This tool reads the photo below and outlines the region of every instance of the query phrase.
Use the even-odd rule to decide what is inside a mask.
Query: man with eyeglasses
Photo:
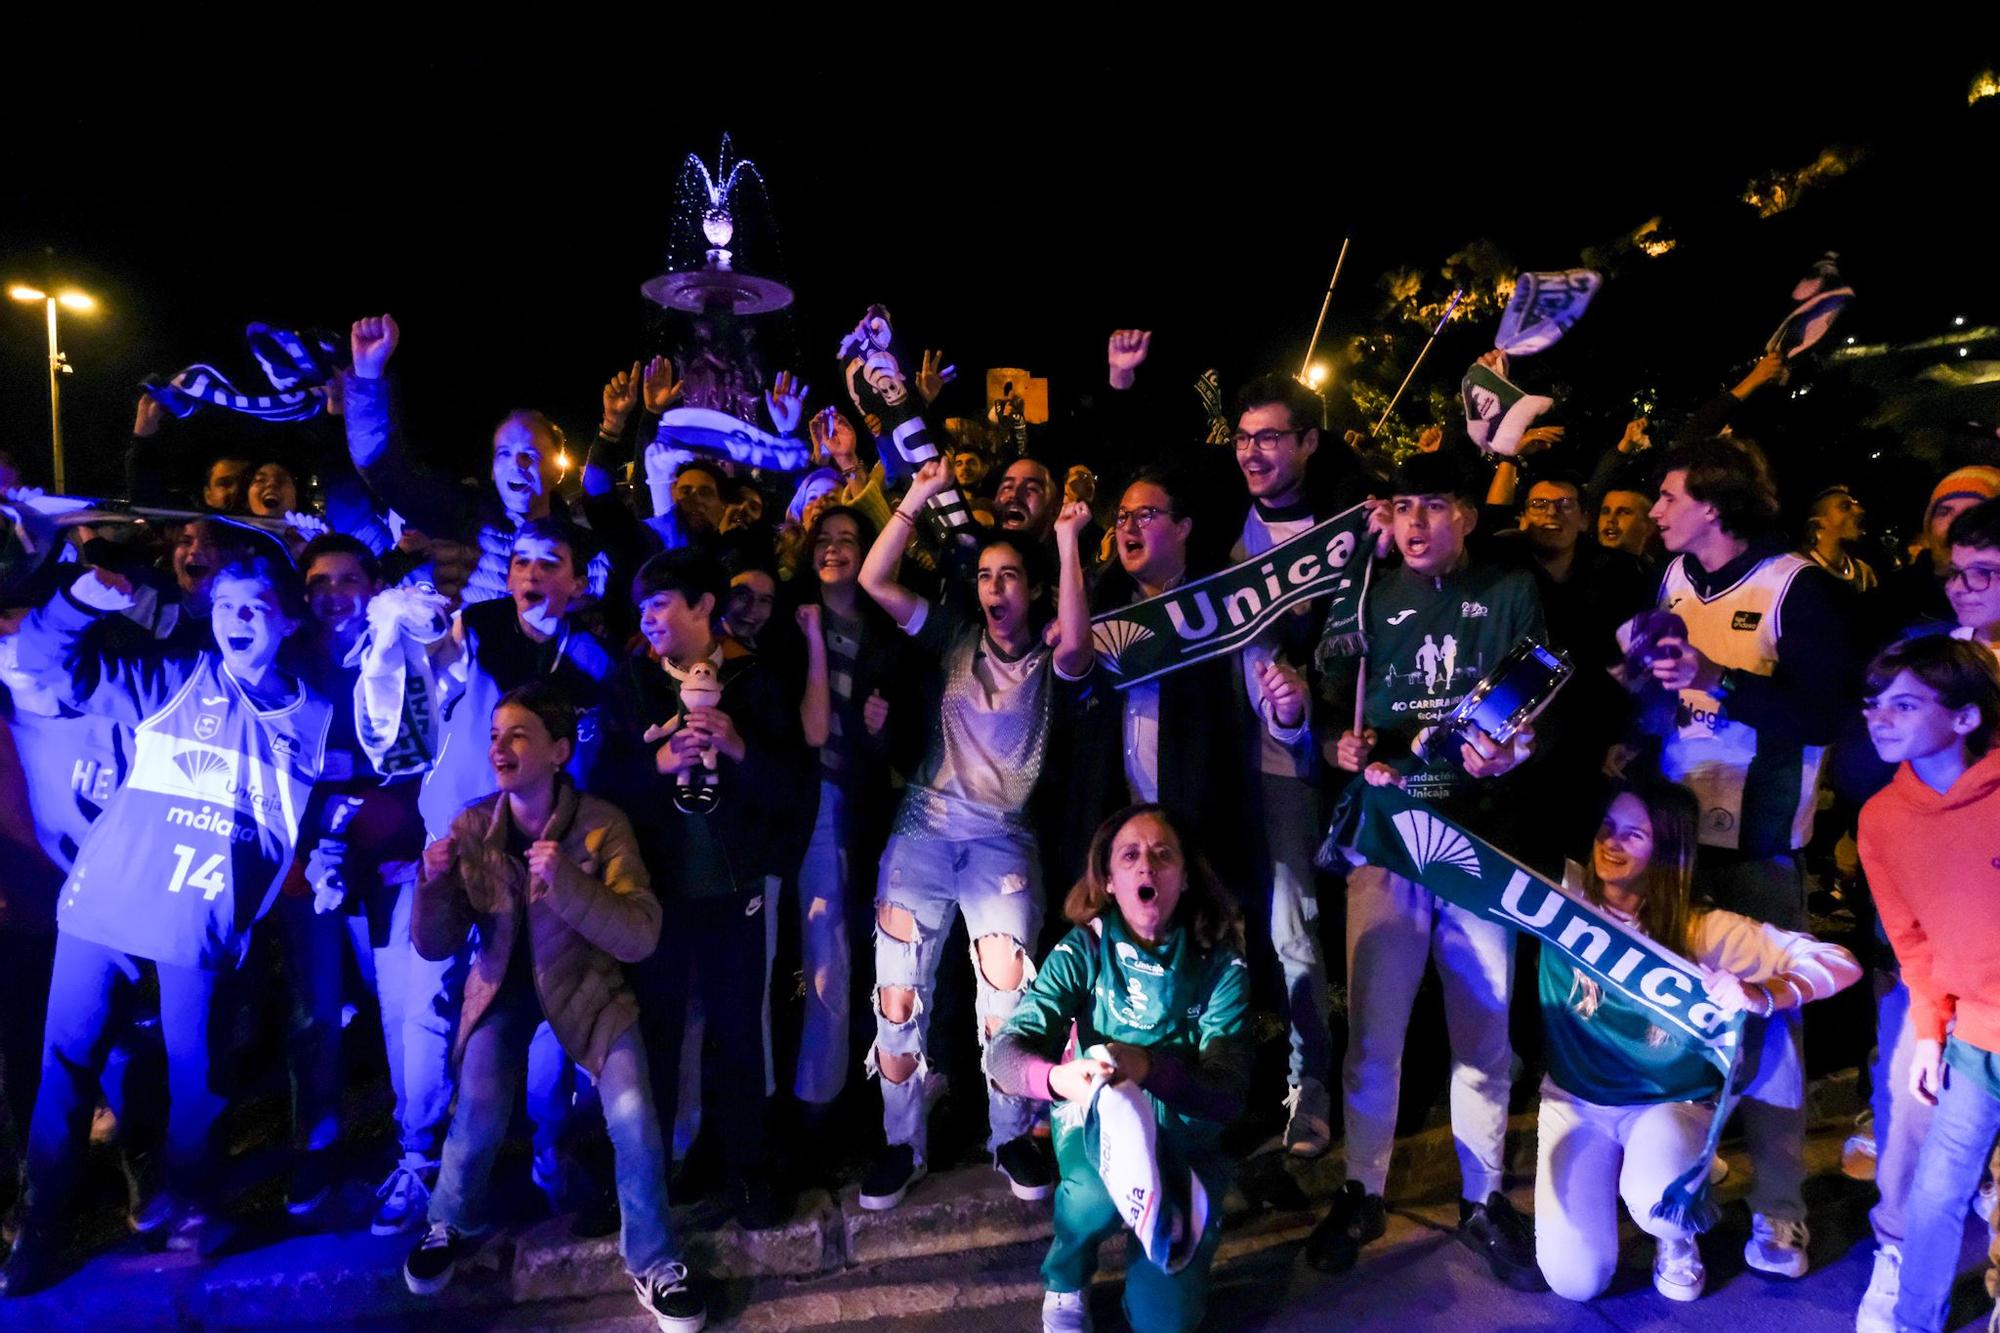
[[[1069,788],[1061,851],[1063,874],[1080,874],[1090,840],[1101,821],[1128,804],[1161,801],[1196,828],[1226,884],[1245,884],[1261,858],[1243,834],[1256,816],[1239,768],[1215,761],[1217,756],[1250,754],[1237,679],[1238,659],[1223,654],[1120,691],[1101,675],[1080,695],[1070,719]],[[1111,522],[1112,559],[1097,571],[1088,590],[1092,615],[1160,595],[1212,571],[1191,568],[1190,540],[1197,523],[1188,514],[1189,479],[1168,469],[1144,468],[1126,486]],[[1263,725],[1279,740],[1305,735],[1306,684],[1296,671],[1274,662],[1263,677],[1274,706]]]
[[[1979,643],[2000,654],[2000,534],[2000,499],[1984,501],[1956,516],[1948,530],[1949,563],[1944,573],[1945,591],[1959,624],[1952,637]]]
[[[1244,727],[1255,775],[1249,791],[1265,841],[1267,868],[1258,891],[1246,894],[1246,916],[1255,937],[1266,930],[1281,971],[1291,1036],[1286,1151],[1301,1157],[1319,1156],[1331,1145],[1330,1100],[1326,1083],[1330,1068],[1329,995],[1317,931],[1318,907],[1313,856],[1321,823],[1311,738],[1303,721],[1295,733],[1274,728],[1280,709],[1268,683],[1273,668],[1309,664],[1324,612],[1323,604],[1315,603],[1277,620],[1238,654],[1240,696],[1262,725]],[[1358,492],[1317,507],[1307,495],[1307,469],[1320,443],[1318,397],[1291,378],[1271,374],[1251,382],[1238,393],[1234,454],[1251,502],[1229,558],[1232,565],[1269,550],[1360,499]]]
[[[1636,556],[1588,540],[1583,484],[1574,474],[1550,471],[1534,477],[1515,527],[1498,533],[1492,544],[1497,557],[1534,575],[1545,616],[1549,645],[1569,652],[1579,671],[1538,723],[1539,773],[1564,794],[1549,806],[1552,817],[1532,833],[1537,845],[1520,844],[1515,853],[1533,861],[1549,855],[1580,856],[1597,826],[1594,788],[1607,749],[1622,737],[1630,698],[1607,672],[1619,660],[1615,629],[1651,604],[1655,580]]]

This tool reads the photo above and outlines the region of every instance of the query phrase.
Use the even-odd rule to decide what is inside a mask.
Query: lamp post
[[[51,426],[53,491],[57,494],[66,494],[64,460],[60,419],[59,377],[72,372],[65,356],[60,350],[58,338],[58,305],[78,313],[88,313],[96,308],[95,300],[83,292],[71,289],[53,295],[20,283],[9,287],[8,296],[25,303],[42,302],[46,308]]]

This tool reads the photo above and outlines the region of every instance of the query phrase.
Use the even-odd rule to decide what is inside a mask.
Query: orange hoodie
[[[1916,776],[1907,763],[1900,765],[1889,786],[1868,801],[1860,814],[1859,847],[1870,888],[1912,997],[1912,1019],[1918,1039],[1942,1040],[1955,1018],[1955,1035],[1983,1051],[2000,1053],[2000,749],[1986,754],[1941,795]]]

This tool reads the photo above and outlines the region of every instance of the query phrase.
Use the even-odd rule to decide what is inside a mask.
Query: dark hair
[[[1602,805],[1606,816],[1619,795],[1632,795],[1644,805],[1652,828],[1653,851],[1641,886],[1642,900],[1638,914],[1639,924],[1650,938],[1673,950],[1691,949],[1691,931],[1701,913],[1693,901],[1694,868],[1699,846],[1699,803],[1686,787],[1658,778],[1622,780],[1612,786]],[[1584,888],[1591,902],[1604,903],[1603,885],[1597,874],[1593,857],[1585,867]]]
[[[1116,812],[1098,826],[1087,851],[1084,875],[1071,887],[1064,904],[1064,917],[1081,926],[1099,917],[1112,901],[1110,863],[1114,838],[1127,823],[1141,816],[1155,816],[1173,832],[1183,854],[1184,884],[1176,916],[1203,950],[1212,950],[1225,942],[1241,954],[1244,949],[1243,927],[1239,907],[1214,872],[1187,823],[1159,803],[1135,803]]]
[[[534,714],[544,725],[553,741],[568,740],[574,747],[577,737],[577,711],[570,697],[559,687],[546,680],[534,680],[506,692],[495,705],[495,713],[500,707],[515,706]]]
[[[589,564],[594,554],[591,538],[585,530],[569,520],[553,514],[528,520],[517,528],[509,542],[510,558],[512,549],[525,539],[537,539],[562,544],[568,549],[572,571],[579,579],[587,577]]]
[[[1690,498],[1715,508],[1720,526],[1729,535],[1741,538],[1759,536],[1769,531],[1780,513],[1776,487],[1763,452],[1747,441],[1716,437],[1677,444],[1669,450],[1663,466],[1664,472],[1685,471],[1685,487]]]
[[[730,480],[718,465],[708,459],[694,458],[683,462],[675,471],[673,479],[677,482],[681,476],[691,472],[699,472],[708,475],[715,484],[719,494],[723,492],[728,485]]]
[[[508,412],[496,426],[495,431],[511,422],[520,422],[525,424],[533,431],[547,435],[558,453],[566,448],[567,438],[559,426],[543,412],[535,409],[521,408]]]
[[[231,556],[214,577],[214,585],[226,579],[262,582],[273,592],[283,613],[291,620],[302,622],[308,618],[303,589],[297,572],[290,565],[266,556],[239,552]]]
[[[362,541],[348,533],[328,532],[319,535],[306,544],[300,553],[297,564],[301,575],[306,574],[315,560],[325,556],[349,556],[355,559],[371,583],[380,583],[383,578],[381,564],[373,551]]]
[[[729,578],[718,559],[706,551],[684,547],[661,552],[649,558],[640,568],[633,579],[632,598],[635,605],[641,606],[652,597],[664,593],[678,593],[691,608],[704,594],[713,598],[711,622],[722,613],[727,596]]]
[[[1054,558],[1047,544],[1020,532],[995,527],[978,529],[975,534],[971,565],[976,570],[979,558],[990,548],[1005,546],[1015,550],[1020,557],[1024,573],[1031,589],[1038,589],[1045,596],[1054,586],[1057,574]]]
[[[1191,516],[1186,511],[1189,488],[1187,478],[1175,469],[1158,465],[1146,465],[1137,469],[1125,482],[1119,493],[1121,499],[1124,492],[1137,485],[1149,485],[1164,491],[1169,499],[1168,517],[1177,520]]]
[[[876,527],[870,518],[856,507],[842,504],[827,506],[818,511],[813,522],[806,530],[803,549],[808,559],[827,521],[836,516],[848,518],[856,527],[860,551],[864,557],[878,535]]]
[[[1962,546],[1987,550],[2000,550],[2000,499],[1987,499],[1962,512],[1951,521],[1947,531],[1946,546]]]
[[[1238,419],[1247,412],[1274,404],[1282,405],[1287,409],[1293,427],[1302,432],[1318,429],[1321,425],[1322,403],[1318,396],[1297,381],[1283,374],[1271,373],[1254,378],[1240,387],[1234,399],[1234,416]]]
[[[1896,642],[1877,655],[1867,666],[1865,697],[1871,700],[1880,695],[1900,672],[1907,671],[1937,695],[1943,707],[1953,712],[1975,705],[1980,712],[1981,726],[1965,738],[1967,754],[1976,761],[2000,742],[2000,664],[1986,646],[1944,635],[1925,635]]]
[[[1576,472],[1565,469],[1550,469],[1529,474],[1521,479],[1521,487],[1524,495],[1535,486],[1545,484],[1568,488],[1573,492],[1581,507],[1586,497],[1585,482]]]
[[[1453,452],[1412,453],[1397,469],[1391,481],[1390,490],[1392,496],[1448,495],[1476,505],[1482,494],[1470,468]]]

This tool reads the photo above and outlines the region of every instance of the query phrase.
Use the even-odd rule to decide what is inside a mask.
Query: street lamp
[[[53,491],[57,494],[65,493],[64,457],[61,434],[59,389],[60,377],[72,372],[65,355],[59,350],[58,331],[58,306],[80,314],[94,312],[98,305],[92,297],[74,288],[51,294],[18,282],[9,287],[8,296],[23,303],[44,302],[46,309],[51,422]]]

